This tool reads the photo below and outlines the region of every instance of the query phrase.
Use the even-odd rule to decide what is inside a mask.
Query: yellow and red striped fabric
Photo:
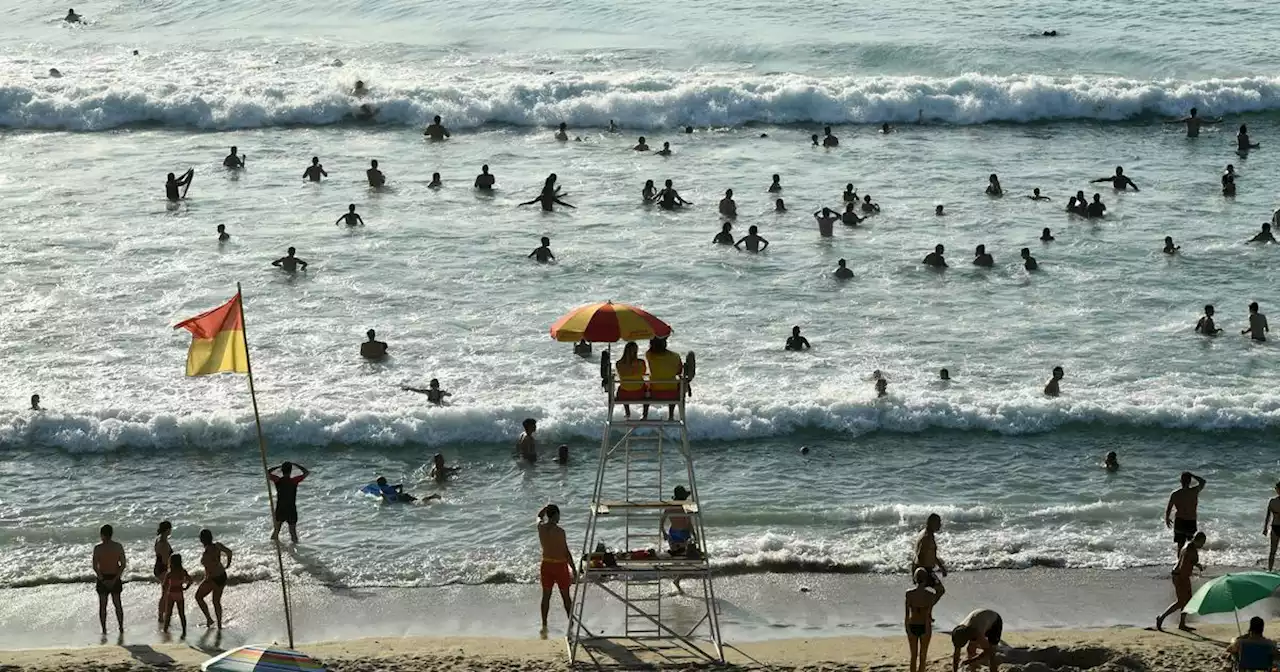
[[[189,330],[193,337],[187,359],[186,376],[199,376],[225,372],[248,373],[248,359],[241,305],[241,296],[238,292],[231,300],[221,306],[179,323],[173,328]]]
[[[672,330],[669,325],[638,307],[610,302],[604,302],[579,307],[555,322],[550,329],[553,339],[562,342],[576,342],[583,339],[592,342],[603,342],[632,341],[669,336]]]

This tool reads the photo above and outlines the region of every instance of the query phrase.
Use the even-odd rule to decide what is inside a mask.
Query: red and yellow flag
[[[193,336],[187,359],[186,376],[199,376],[225,372],[248,373],[248,357],[241,308],[241,296],[238,292],[232,299],[223,305],[175,325],[175,329],[182,328],[191,332]]]

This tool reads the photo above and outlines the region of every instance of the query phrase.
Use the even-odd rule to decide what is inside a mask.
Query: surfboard
[[[189,175],[188,179],[184,187],[181,197],[183,199],[185,199],[191,183],[194,177],[194,168],[188,170]]]

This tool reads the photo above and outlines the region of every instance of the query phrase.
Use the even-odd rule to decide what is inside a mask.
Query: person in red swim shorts
[[[542,589],[541,606],[541,634],[544,638],[548,632],[547,620],[553,588],[558,586],[567,617],[571,612],[570,586],[573,582],[573,568],[565,532],[559,525],[560,513],[559,508],[553,504],[548,504],[538,512],[538,531],[541,550],[540,580]]]

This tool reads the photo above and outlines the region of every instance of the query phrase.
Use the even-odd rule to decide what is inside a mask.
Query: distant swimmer
[[[801,330],[799,326],[793,326],[790,337],[786,341],[785,346],[785,350],[790,351],[803,351],[811,348],[809,341],[799,333]]]
[[[1175,245],[1173,238],[1170,236],[1165,236],[1164,242],[1163,253],[1167,255],[1172,255],[1177,254],[1180,249],[1180,246]]]
[[[75,9],[69,9],[67,14],[64,18],[64,22],[69,23],[82,23],[82,17],[73,10]]]
[[[787,212],[787,209],[784,200],[781,198],[777,198],[775,201],[775,208],[774,213],[781,214]]]
[[[1241,335],[1248,334],[1253,341],[1258,342],[1266,342],[1266,333],[1270,331],[1266,316],[1259,312],[1259,306],[1257,302],[1251,302],[1248,307],[1249,313],[1248,319],[1249,325],[1247,328],[1241,331]]]
[[[1189,116],[1175,120],[1165,121],[1164,124],[1185,124],[1187,137],[1191,138],[1198,137],[1202,125],[1215,125],[1221,122],[1221,119],[1213,120],[1199,117],[1197,108],[1192,107],[1189,111]]]
[[[941,244],[935,246],[934,251],[930,253],[923,259],[922,263],[928,266],[936,268],[947,268],[944,256],[945,247]]]
[[[1073,214],[1082,214],[1079,207],[1077,197],[1073,196],[1069,198],[1065,209],[1068,213]]]
[[[830,126],[825,126],[823,132],[824,136],[822,142],[822,146],[827,148],[839,146],[839,141],[837,137],[833,135]]]
[[[647,144],[646,139],[643,135],[638,138],[638,142],[632,149],[635,151],[645,152],[646,151],[650,151],[650,148]]]
[[[856,203],[847,203],[844,212],[840,214],[842,224],[853,227],[855,227],[867,219],[859,216],[856,211]]]
[[[856,192],[852,183],[847,183],[845,189],[842,193],[842,202],[859,202],[860,198]]]
[[[1221,176],[1222,192],[1223,196],[1228,197],[1232,197],[1236,196],[1236,191],[1235,178],[1233,174],[1228,173]]]
[[[938,203],[935,207],[935,216],[940,217],[945,215],[944,209],[944,205]]]
[[[39,394],[33,394],[30,399],[31,407],[30,405],[30,410],[35,411],[39,411],[43,410],[40,406],[40,401],[41,399]]]
[[[1057,397],[1060,393],[1060,382],[1064,377],[1064,369],[1060,366],[1055,366],[1052,371],[1051,378],[1044,387],[1043,394],[1052,397]]]
[[[1195,333],[1210,336],[1215,336],[1219,334],[1224,330],[1217,328],[1213,318],[1215,311],[1213,304],[1206,304],[1204,307],[1204,315],[1198,319],[1194,329]]]
[[[670,142],[664,142],[662,148],[656,152],[656,155],[661,156],[671,156],[673,153],[670,147]]]
[[[497,180],[494,175],[490,173],[490,169],[488,164],[484,164],[479,175],[475,179],[474,184],[474,188],[483,191],[489,191],[493,189]]]
[[[558,129],[554,136],[557,141],[564,142],[568,141],[567,128],[566,123],[562,122],[559,125]]]
[[[190,184],[192,178],[194,173],[194,169],[190,169],[179,177],[175,177],[174,173],[168,173],[165,187],[167,199],[172,202],[176,202],[182,199],[186,191],[179,193],[179,187],[185,187]]]
[[[362,358],[373,361],[381,361],[388,355],[388,344],[376,339],[376,333],[374,329],[369,329],[366,333],[367,337],[367,341],[361,343],[360,348],[360,354]]]
[[[1271,223],[1263,223],[1262,226],[1261,231],[1249,240],[1250,243],[1273,243],[1277,242],[1271,231]]]
[[[821,145],[819,135],[817,134],[811,134],[811,144],[816,147]]]
[[[299,270],[306,271],[308,262],[296,257],[296,251],[294,247],[289,247],[286,256],[278,259],[272,262],[273,266],[282,268],[285,272],[294,273]]]
[[[246,157],[238,155],[238,148],[235,146],[231,146],[229,155],[224,158],[223,163],[223,167],[231,169],[240,169],[245,167]]]
[[[854,275],[853,271],[847,267],[847,263],[845,259],[842,258],[838,260],[838,265],[833,274],[836,279],[852,279]]]
[[[426,395],[429,403],[439,406],[443,405],[446,397],[452,396],[450,392],[441,389],[438,379],[433,378],[429,382],[428,388],[424,389],[404,386],[400,389]]]
[[[1274,226],[1276,225],[1280,225],[1280,209],[1276,209],[1273,213],[1271,220],[1271,224]]]
[[[783,188],[780,182],[780,175],[776,174],[772,174],[772,181],[770,185],[767,189],[768,193],[777,193],[782,192]]]
[[[442,118],[437,114],[433,119],[432,123],[425,128],[423,135],[434,141],[442,141],[452,136],[450,133],[442,124]]]
[[[1224,170],[1224,175],[1231,175],[1234,179],[1237,175],[1237,174],[1233,164],[1227,164]]]
[[[1040,241],[1045,242],[1052,242],[1057,239],[1053,236],[1050,228],[1047,227],[1042,229],[1042,233],[1040,237]]]
[[[365,83],[361,80],[357,80],[354,85],[351,95],[355,97],[362,97],[368,93]]]
[[[692,204],[681,197],[673,186],[673,182],[670,178],[664,181],[664,188],[658,192],[659,204],[662,209],[672,210]]]
[[[1118,471],[1120,467],[1116,451],[1110,451],[1105,455],[1103,466],[1107,471],[1112,472]]]
[[[355,212],[355,204],[350,204],[348,208],[348,212],[343,214],[336,220],[335,225],[341,225],[345,223],[347,227],[364,226],[365,224],[361,216]]]
[[[1003,191],[997,175],[993,173],[989,177],[989,183],[985,189],[985,193],[990,196],[997,197],[1003,196]]]
[[[1042,36],[1050,37],[1054,37],[1058,36],[1058,32],[1055,30],[1042,31]]]
[[[575,343],[573,351],[574,355],[584,358],[590,358],[592,355],[592,344],[584,338]]]
[[[47,75],[51,78],[62,78],[62,73],[56,68],[50,68]]]
[[[377,160],[371,160],[371,166],[366,172],[369,186],[376,188],[384,187],[386,181],[385,176],[379,169],[379,165]]]
[[[878,398],[882,398],[887,396],[888,380],[882,377],[875,380],[874,387]]]
[[[748,235],[739,240],[734,246],[741,251],[743,243],[745,243],[747,251],[754,253],[762,252],[769,247],[769,241],[758,235],[758,227],[754,225],[749,227]]]
[[[948,369],[942,368],[939,372],[939,379],[942,381],[950,381],[951,379]]]
[[[736,218],[737,214],[736,203],[733,199],[733,193],[732,189],[725,190],[725,196],[719,203],[718,210],[721,215],[728,218]]]
[[[607,132],[612,133],[617,133],[619,130],[618,126],[615,124],[614,120],[610,119],[608,125]]]
[[[840,215],[825,207],[813,214],[818,224],[820,235],[824,237],[829,237],[833,235],[833,226],[835,222],[841,220]]]
[[[439,483],[445,481],[454,474],[461,470],[459,467],[447,467],[443,455],[438,453],[433,456],[433,465],[428,477]]]
[[[433,189],[438,189],[442,188],[442,181],[441,174],[437,172],[432,172],[432,178],[426,188]]]
[[[540,246],[534,249],[526,258],[534,258],[540,263],[546,263],[556,259],[550,248],[550,239],[544,236],[540,240]]]
[[[517,207],[520,207],[537,203],[541,205],[543,211],[550,212],[554,211],[554,205],[558,204],[573,209],[576,207],[562,200],[559,194],[560,188],[555,184],[556,176],[553,172],[546,180],[543,188],[540,194],[532,200],[518,204]]]
[[[717,233],[713,240],[713,244],[724,245],[732,246],[736,242],[731,232],[733,226],[730,222],[723,222],[721,231]]]
[[[994,266],[993,256],[986,251],[985,245],[976,245],[973,262],[972,260],[973,265],[981,267],[990,267]]]
[[[895,129],[887,123],[883,123],[880,129],[880,134],[888,134],[894,132]]]
[[[312,157],[311,161],[311,165],[304,170],[303,179],[316,183],[320,182],[322,177],[328,177],[328,174],[320,163],[318,157]]]
[[[1087,205],[1087,216],[1090,218],[1101,218],[1105,216],[1106,206],[1101,202],[1101,194],[1095,193],[1093,197],[1093,201]]]
[[[1245,124],[1241,124],[1237,136],[1237,145],[1238,151],[1246,151],[1259,148],[1261,146],[1256,143],[1252,143],[1247,131],[1247,127]]]
[[[657,200],[659,192],[656,187],[653,180],[649,179],[645,183],[642,189],[642,201],[646,204],[655,202]]]
[[[1034,271],[1038,270],[1038,261],[1032,256],[1029,248],[1023,247],[1020,252],[1021,257],[1024,261],[1024,269],[1028,271]]]
[[[880,211],[880,206],[872,202],[870,194],[864,195],[861,207],[862,212],[870,214],[879,213]]]
[[[1028,196],[1029,199],[1035,201],[1047,201],[1052,200],[1048,197],[1042,195],[1039,188],[1034,188],[1032,195]]]
[[[685,134],[691,134],[694,132],[694,128],[690,125],[686,125],[684,129]]]
[[[218,235],[218,243],[224,243],[229,241],[231,237],[226,231],[226,228],[224,224],[217,224],[216,231]]]
[[[1139,191],[1137,185],[1128,177],[1124,175],[1123,167],[1117,166],[1113,175],[1101,178],[1091,180],[1090,183],[1095,183],[1110,182],[1114,189],[1123,191],[1127,188],[1131,187],[1135,192]]]

